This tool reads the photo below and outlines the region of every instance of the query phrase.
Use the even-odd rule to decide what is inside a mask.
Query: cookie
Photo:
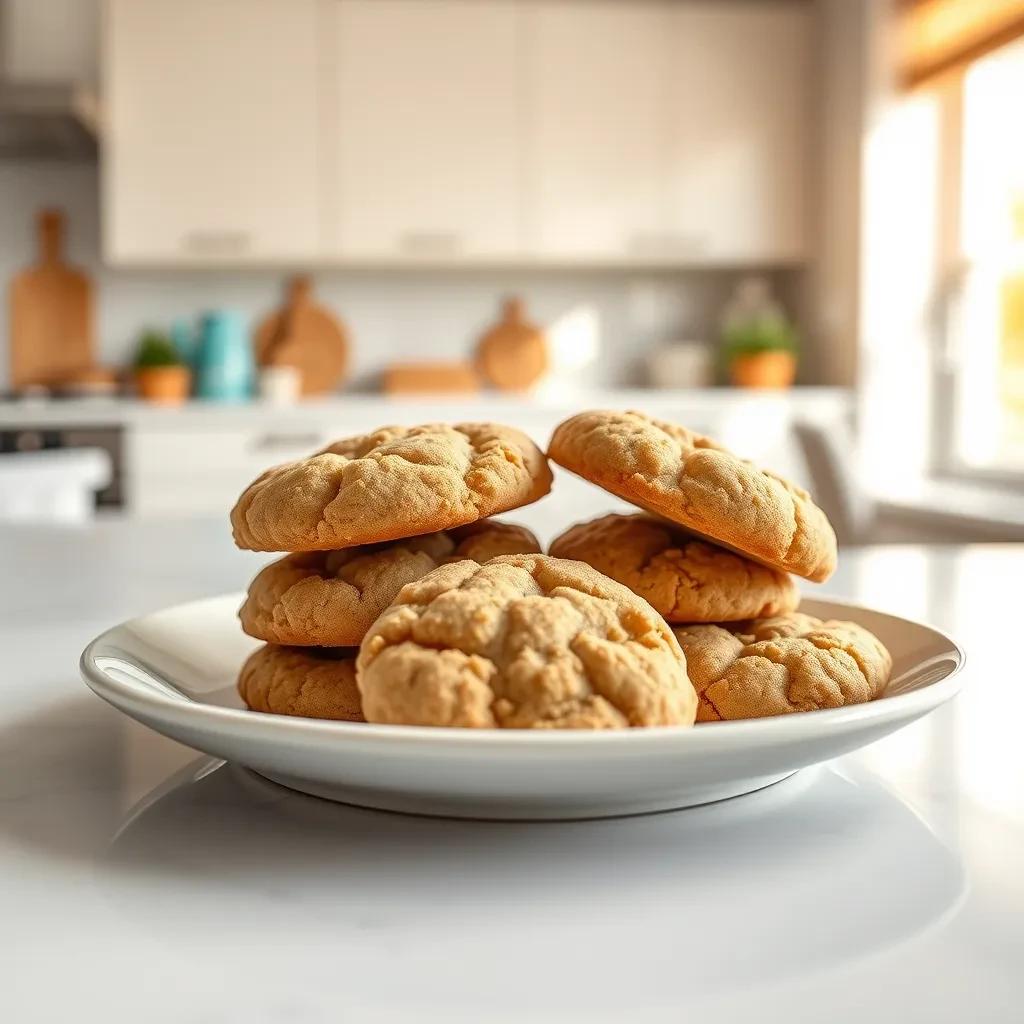
[[[625,500],[679,524],[705,538],[774,568],[818,581],[826,580],[836,568],[836,538],[826,516],[805,491],[769,471],[763,471],[712,441],[681,426],[648,417],[642,413],[590,411],[571,417],[556,428],[549,447],[549,456],[559,464]]]
[[[499,556],[513,554],[540,554],[542,549],[537,537],[526,527],[491,519],[484,519],[447,532],[455,544],[455,549],[445,560],[452,561],[467,559],[482,563]]]
[[[526,435],[512,428],[486,422],[454,425],[432,424],[414,427],[386,427],[369,434],[341,440],[307,458],[270,469],[244,491],[230,514],[235,542],[241,548],[264,551],[304,551],[331,550],[429,533],[462,525],[536,501],[550,490],[551,471],[543,454]]]
[[[649,602],[667,621],[676,623],[717,622],[779,615],[796,609],[800,597],[791,576],[698,539],[673,524],[643,514],[623,515],[610,514],[571,527],[552,542],[548,552],[555,557],[584,561],[603,574],[619,582]]]
[[[342,648],[328,649],[298,649],[268,644],[256,650],[244,664],[238,682],[238,692],[247,706],[254,711],[311,718],[333,719],[354,722],[364,722],[355,675],[355,650]]]
[[[407,587],[371,628],[361,646],[357,664],[357,679],[368,722],[477,728],[538,728],[597,729],[693,723],[697,697],[686,675],[685,660],[666,622],[642,599],[584,564],[540,555],[501,556],[482,566],[469,560],[444,565]]]
[[[358,645],[375,619],[392,602],[404,585],[425,575],[443,562],[468,558],[481,563],[501,554],[540,552],[536,537],[524,527],[483,519],[466,527],[374,545],[352,547],[330,552],[306,552],[289,555],[265,567],[252,582],[239,614],[245,632],[262,640],[288,645],[339,646]]]
[[[694,625],[674,630],[687,658],[689,675],[700,697],[698,722],[752,718],[851,705],[872,700],[882,693],[893,667],[890,654],[878,638],[858,624],[844,621],[823,621],[800,612],[784,616],[756,620],[726,628],[715,625]]]

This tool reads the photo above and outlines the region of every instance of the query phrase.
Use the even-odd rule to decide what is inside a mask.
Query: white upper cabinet
[[[678,250],[711,261],[757,262],[794,260],[804,256],[809,147],[806,135],[809,116],[810,10],[807,4],[734,0],[728,3],[678,4],[671,6],[668,155],[669,204],[666,227]]]
[[[530,105],[527,120],[529,250],[544,257],[676,264],[790,261],[804,255],[808,101],[809,5],[797,2],[630,2],[531,0],[526,35]]]
[[[104,145],[105,253],[113,261],[214,262],[306,258],[316,253],[319,244],[317,26],[317,0],[108,0],[104,62],[106,120]]]
[[[324,119],[327,245],[333,254],[356,259],[450,260],[518,257],[522,251],[522,198],[521,99],[523,91],[519,5],[501,0],[334,0],[327,37],[332,55]]]
[[[103,158],[105,253],[117,263],[337,262],[361,263],[750,264],[796,261],[805,257],[811,4],[796,0],[107,0],[104,64],[106,119]]]
[[[531,251],[543,257],[594,260],[623,260],[642,253],[662,227],[666,180],[666,98],[665,94],[667,7],[659,3],[563,2],[540,0],[527,4],[526,46],[530,104],[526,121],[528,245]]]

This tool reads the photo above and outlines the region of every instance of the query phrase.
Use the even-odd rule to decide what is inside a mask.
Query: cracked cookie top
[[[395,603],[380,616],[364,639],[357,662],[357,679],[368,722],[483,728],[545,728],[594,729],[693,723],[697,700],[679,646],[664,620],[640,597],[582,563],[535,555],[500,556],[482,566],[469,560],[444,565],[403,589]]]
[[[818,581],[826,580],[836,568],[836,539],[828,519],[805,491],[773,473],[759,469],[709,439],[683,427],[634,412],[589,411],[574,416],[557,426],[549,446],[549,456],[557,463],[629,502],[677,523],[708,539],[774,568]]]
[[[466,526],[411,538],[326,552],[293,553],[265,567],[253,580],[239,614],[245,633],[277,644],[328,646],[358,645],[377,616],[392,602],[404,585],[427,574],[444,562],[469,558],[481,563],[501,554],[540,552],[536,537],[524,527],[492,520],[482,520]]]
[[[550,491],[551,471],[543,454],[527,436],[516,429],[492,423],[432,424],[413,427],[385,427],[374,432],[338,441],[312,456],[268,470],[244,491],[230,514],[235,542],[241,548],[264,551],[307,551],[330,550],[429,533],[469,523],[535,501]]]
[[[581,560],[643,597],[670,622],[682,623],[731,621],[779,615],[796,609],[800,598],[791,576],[698,539],[676,525],[643,514],[631,515],[610,514],[571,527],[552,542],[548,552],[555,557]]]
[[[697,721],[745,719],[863,703],[880,696],[891,674],[892,658],[879,639],[855,622],[823,621],[800,612],[730,626],[696,625],[677,628],[675,633],[687,657],[689,675],[700,697]]]
[[[359,694],[355,679],[355,649],[297,649],[268,644],[256,650],[245,662],[238,681],[238,692],[247,706],[254,711],[303,717],[363,722]]]

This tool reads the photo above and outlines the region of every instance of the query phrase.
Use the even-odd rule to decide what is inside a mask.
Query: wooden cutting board
[[[389,395],[470,393],[479,391],[479,378],[472,364],[464,362],[447,363],[412,363],[392,364],[386,367],[383,373],[382,384],[384,392]]]
[[[313,301],[311,280],[304,276],[296,276],[289,282],[285,302],[282,308],[262,321],[255,333],[254,344],[256,359],[260,365],[293,365],[301,372],[301,392],[304,396],[333,392],[345,378],[349,363],[348,333],[344,325],[325,309]]]
[[[36,265],[16,275],[10,286],[10,379],[12,388],[16,390],[32,384],[55,384],[66,378],[91,369],[94,357],[93,298],[92,284],[88,276],[63,261],[64,217],[59,210],[42,210],[37,219],[39,259]]]
[[[548,347],[544,332],[527,320],[523,300],[509,297],[504,303],[501,320],[480,338],[477,348],[477,360],[481,373],[490,384],[502,390],[517,391],[528,389],[542,377],[548,368]]]

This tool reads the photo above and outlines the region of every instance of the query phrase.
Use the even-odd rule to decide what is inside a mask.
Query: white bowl
[[[814,616],[854,620],[874,632],[894,655],[893,675],[884,695],[869,704],[745,721],[603,732],[474,730],[356,724],[253,713],[243,707],[234,687],[239,667],[257,643],[242,633],[235,613],[244,595],[232,594],[177,606],[121,624],[98,637],[83,651],[80,670],[93,691],[126,714],[193,748],[249,767],[275,782],[320,797],[378,809],[434,815],[504,819],[592,818],[666,810],[706,803],[764,788],[804,767],[857,749],[921,717],[955,695],[964,655],[955,642],[935,628],[848,603],[805,599],[800,609]]]

